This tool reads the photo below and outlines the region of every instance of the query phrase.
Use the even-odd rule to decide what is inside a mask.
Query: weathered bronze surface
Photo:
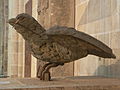
[[[55,67],[59,65],[64,65],[64,63],[66,63],[77,60],[81,58],[85,57],[89,54],[90,54],[105,58],[116,58],[114,54],[112,53],[112,49],[111,49],[103,43],[100,41],[89,35],[82,32],[75,30],[77,29],[61,26],[55,26],[49,29],[50,30],[45,30],[33,17],[27,14],[24,13],[20,14],[15,18],[13,18],[9,20],[9,24],[10,24],[14,27],[16,31],[22,35],[25,40],[29,43],[33,56],[40,60],[42,60],[48,62],[50,62],[49,63],[45,65],[41,71],[40,76],[37,76],[43,80],[50,80],[50,75],[49,70],[51,67]],[[38,72],[39,74],[39,69]],[[46,79],[45,77],[46,75]]]

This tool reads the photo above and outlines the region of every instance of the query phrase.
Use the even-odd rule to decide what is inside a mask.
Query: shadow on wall
[[[110,16],[114,13],[116,12],[117,4],[117,0],[89,0],[88,3],[88,4],[80,20],[78,21],[80,21],[79,24],[80,25],[86,24],[91,22],[96,21],[100,19],[102,19]]]
[[[118,61],[113,64],[107,65],[100,65],[96,70],[94,73],[94,76],[97,72],[97,76],[101,76],[110,77],[119,77],[120,79],[120,60],[116,60]]]

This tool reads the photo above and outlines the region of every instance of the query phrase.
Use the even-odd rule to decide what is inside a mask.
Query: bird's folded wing
[[[115,58],[115,56],[112,52],[112,49],[110,48],[106,45],[100,41],[89,35],[82,32],[78,31],[73,28],[63,27],[57,26],[55,26],[46,31],[46,33],[50,39],[51,38],[54,41],[68,48],[73,48],[75,49],[80,48],[85,49],[87,50],[89,54],[91,54],[106,58]]]

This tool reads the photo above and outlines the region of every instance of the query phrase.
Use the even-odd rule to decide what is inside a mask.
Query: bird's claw
[[[41,76],[40,75],[40,80],[46,81],[50,81],[51,78],[49,70],[48,72],[43,72]]]
[[[50,81],[51,78],[50,73],[50,68],[55,67],[56,67],[60,64],[51,63],[47,63],[49,64],[45,64],[42,69],[41,71],[39,66],[39,69],[38,67],[37,77],[41,79],[39,80]],[[39,72],[40,70],[40,74]]]

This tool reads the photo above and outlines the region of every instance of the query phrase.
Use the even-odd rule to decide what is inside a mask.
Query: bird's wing
[[[50,39],[51,38],[54,41],[68,48],[72,48],[76,49],[82,47],[80,48],[85,49],[87,50],[89,54],[91,54],[106,58],[115,58],[115,56],[112,52],[112,49],[110,48],[106,45],[100,41],[89,35],[82,32],[78,31],[77,30],[73,28],[63,27],[57,26],[55,26],[46,31],[46,33]]]

